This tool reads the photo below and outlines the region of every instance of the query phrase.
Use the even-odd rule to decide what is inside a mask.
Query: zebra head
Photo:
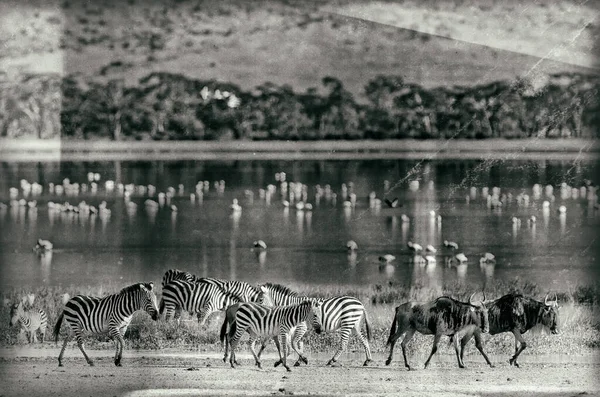
[[[257,302],[266,306],[276,306],[270,293],[270,289],[266,286],[261,284],[260,288],[260,292],[257,299]]]
[[[24,315],[24,311],[22,303],[19,302],[12,305],[11,308],[10,317],[10,321],[9,326],[12,326],[11,327],[15,325],[19,322],[19,318],[23,316]]]
[[[151,317],[154,321],[158,320],[159,314],[156,295],[153,290],[154,283],[152,282],[148,283],[140,283],[140,290],[141,296],[140,305]]]
[[[316,333],[319,334],[322,332],[323,324],[323,318],[322,301],[314,299],[316,300],[311,300],[311,310],[313,314],[312,319],[313,327]]]

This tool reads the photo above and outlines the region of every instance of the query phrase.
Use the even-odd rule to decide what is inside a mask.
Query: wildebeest
[[[558,334],[557,324],[558,310],[559,307],[557,297],[552,301],[548,301],[548,293],[543,302],[532,299],[519,294],[510,293],[496,300],[484,303],[488,307],[489,323],[490,321],[489,334],[494,335],[506,332],[512,332],[515,337],[515,352],[509,361],[510,365],[514,365],[518,368],[517,358],[527,346],[527,345],[522,335],[530,329],[539,324],[549,328],[552,334]],[[481,344],[481,332],[477,329],[471,329],[461,338],[461,351],[460,356],[462,357],[465,346],[474,335],[476,344]]]
[[[389,357],[386,361],[386,366],[391,363],[395,344],[402,334],[406,333],[401,343],[403,356],[406,368],[410,370],[406,355],[406,346],[417,331],[423,334],[429,335],[433,334],[434,338],[432,350],[425,364],[426,369],[430,361],[437,350],[437,346],[442,335],[452,336],[467,327],[475,328],[485,333],[489,330],[488,311],[482,300],[474,303],[473,298],[475,294],[472,294],[468,303],[458,301],[449,297],[441,297],[431,302],[420,304],[409,302],[396,307],[396,311],[387,343],[390,347]],[[459,354],[458,341],[454,341],[459,367],[464,368],[462,358]],[[485,353],[480,342],[478,348],[490,366],[493,366]]]

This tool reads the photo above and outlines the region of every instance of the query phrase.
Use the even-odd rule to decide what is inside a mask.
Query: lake
[[[351,285],[380,284],[391,280],[402,285],[424,285],[438,288],[445,283],[463,283],[480,288],[483,283],[519,278],[553,289],[592,283],[598,276],[597,236],[600,230],[599,212],[579,190],[577,198],[559,186],[563,183],[578,189],[599,173],[600,162],[592,160],[427,160],[335,160],[279,161],[268,160],[212,161],[0,162],[0,201],[8,206],[0,210],[0,287],[83,286],[105,283],[119,286],[138,281],[160,281],[164,272],[173,267],[200,275],[253,282],[278,282],[288,284],[336,284]],[[275,175],[284,171],[286,181],[306,184],[307,201],[313,205],[312,211],[284,207],[281,183]],[[37,209],[9,205],[10,187],[19,187],[21,179],[42,184],[42,195],[26,198],[37,201]],[[82,201],[97,207],[105,200],[111,216],[87,215],[49,209],[48,202],[66,203],[76,205]],[[121,190],[106,191],[105,181],[157,187],[151,198],[138,187],[129,198],[137,207],[127,203]],[[414,263],[408,241],[436,247],[435,264]],[[64,179],[81,184],[78,195],[49,193],[49,183],[62,184]],[[144,202],[171,187],[175,190],[170,203],[149,211]],[[401,208],[370,207],[368,193],[375,192],[378,198],[398,198]],[[54,248],[51,255],[40,257],[32,250],[38,237],[52,241]],[[484,188],[500,187],[501,208],[488,208]],[[209,181],[201,199],[189,200],[199,181]],[[355,206],[346,207],[342,183],[357,197]],[[460,252],[468,257],[466,264],[446,264],[447,259]],[[555,199],[544,210],[545,185],[552,185]],[[480,265],[479,259],[486,251],[495,254],[495,264]],[[88,173],[99,173],[98,189],[92,193],[88,177]],[[355,240],[359,248],[356,255],[347,255],[346,241]],[[269,248],[262,252],[253,249],[253,240],[263,239]],[[390,253],[397,258],[388,265],[380,264],[378,257]],[[258,189],[266,189],[272,183],[277,190],[265,200]],[[459,243],[456,253],[443,246],[444,239]],[[234,198],[238,198],[242,211],[234,213],[230,207]],[[532,192],[535,183],[542,185],[539,198]],[[315,200],[316,185],[322,187],[319,201]],[[557,213],[560,206],[565,205],[566,214]],[[513,216],[522,220],[520,225],[513,223]],[[224,180],[224,189],[214,186]],[[536,223],[527,221],[534,214]]]

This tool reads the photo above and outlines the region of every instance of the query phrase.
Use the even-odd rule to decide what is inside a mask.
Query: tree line
[[[134,86],[127,86],[122,79],[99,82],[79,76],[27,75],[16,81],[0,80],[0,137],[18,137],[132,140],[236,140],[403,139],[465,138],[470,139],[544,137],[598,137],[600,121],[599,76],[568,73],[552,75],[535,80],[523,78],[510,82],[502,81],[466,87],[441,87],[430,89],[406,82],[399,76],[378,76],[367,83],[364,89],[364,100],[359,101],[334,77],[322,78],[322,86],[298,94],[290,86],[266,83],[246,92],[234,84],[210,80],[199,80],[172,73],[151,73]]]

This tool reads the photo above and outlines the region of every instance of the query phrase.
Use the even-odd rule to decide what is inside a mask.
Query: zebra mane
[[[298,296],[298,293],[292,290],[286,286],[279,284],[267,283],[263,285],[261,285],[268,289],[290,296],[294,296],[294,297]]]
[[[150,291],[153,289],[153,283],[137,283],[123,288],[118,294],[124,295],[132,292],[140,290],[142,285],[143,286]]]

